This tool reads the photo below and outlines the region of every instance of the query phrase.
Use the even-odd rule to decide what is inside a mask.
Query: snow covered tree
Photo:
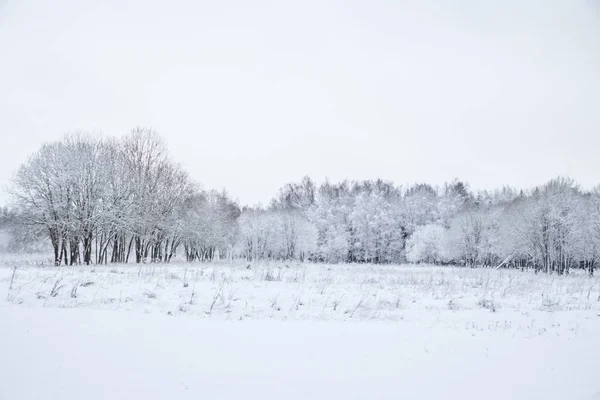
[[[497,214],[494,209],[486,209],[483,208],[470,211],[466,211],[453,218],[450,222],[450,227],[446,233],[446,255],[449,260],[454,260],[456,263],[472,267],[479,266],[489,266],[498,259],[498,248],[497,239],[498,231]]]
[[[316,195],[316,184],[307,176],[305,176],[300,183],[290,183],[281,188],[278,197],[274,199],[271,204],[271,208],[278,209],[300,210],[305,211],[315,203]]]
[[[350,238],[349,215],[353,209],[346,182],[336,187],[326,182],[319,190],[319,195],[314,205],[310,209],[307,216],[317,229],[318,234],[317,245],[316,260],[333,263],[345,262],[349,260],[351,252],[350,245]]]
[[[408,261],[417,263],[422,262],[436,264],[444,261],[444,245],[445,229],[443,226],[436,224],[429,224],[427,225],[419,226],[408,240],[406,246],[406,256]]]
[[[361,193],[356,197],[353,210],[349,216],[352,233],[354,239],[352,252],[354,261],[375,262],[373,263],[400,261],[403,257],[402,253],[404,241],[403,234],[402,218],[399,212],[394,212],[393,204],[385,198],[377,189],[369,194],[365,192]]]
[[[419,184],[408,188],[403,198],[402,209],[406,226],[406,234],[411,235],[417,227],[433,223],[439,220],[438,201],[437,191],[431,186],[427,184]]]
[[[173,243],[178,240],[183,243],[187,261],[197,260],[201,261],[212,260],[216,257],[226,256],[230,258],[235,243],[237,232],[237,219],[240,214],[239,206],[228,198],[227,194],[223,192],[211,191],[207,192],[200,192],[186,199],[176,218],[176,223],[179,228],[174,236]]]

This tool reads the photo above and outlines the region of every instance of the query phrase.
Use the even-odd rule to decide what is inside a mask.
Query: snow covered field
[[[0,313],[3,362],[0,367],[0,399],[74,399],[255,398],[259,399],[304,398],[379,399],[383,398],[470,399],[600,399],[600,382],[596,379],[600,366],[600,280],[577,273],[561,277],[510,270],[470,269],[424,266],[328,265],[269,263],[198,264],[50,267],[47,262],[5,258],[0,261]]]

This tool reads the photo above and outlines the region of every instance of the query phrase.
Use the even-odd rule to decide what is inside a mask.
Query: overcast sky
[[[600,183],[600,4],[597,0],[551,1],[270,1],[54,1],[0,0],[0,185],[6,186],[13,171],[43,143],[78,130],[120,135],[139,125],[153,127],[165,138],[174,157],[206,188],[225,188],[244,204],[266,203],[285,182],[300,180],[306,173],[319,182],[325,180],[384,178],[400,184],[425,181],[436,185],[457,177],[468,181],[472,188],[496,188],[506,183],[523,189],[560,175],[572,176],[586,188]]]

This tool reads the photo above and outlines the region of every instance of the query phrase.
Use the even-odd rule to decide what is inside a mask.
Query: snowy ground
[[[53,268],[42,262],[5,258],[0,261],[0,339],[4,345],[0,367],[0,399],[162,399],[166,398],[249,399],[311,398],[374,399],[422,398],[429,399],[600,399],[600,280],[580,274],[558,277],[516,271],[407,266],[260,264],[191,264]]]

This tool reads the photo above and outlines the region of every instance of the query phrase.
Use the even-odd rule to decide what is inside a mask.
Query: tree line
[[[151,262],[169,262],[175,255],[189,261],[221,258],[255,260],[292,260],[334,263],[399,263],[403,262],[528,268],[549,273],[566,274],[572,268],[584,268],[592,275],[600,255],[600,188],[584,191],[570,178],[558,178],[527,191],[505,187],[498,190],[473,192],[465,182],[456,180],[437,188],[426,183],[403,187],[384,180],[325,182],[318,186],[308,177],[283,187],[268,206],[241,207],[224,192],[202,190],[181,167],[170,159],[165,143],[152,130],[139,128],[119,140],[72,134],[57,142],[44,144],[15,174],[12,191],[13,205],[5,214],[10,217],[23,240],[43,237],[51,243],[56,264]]]
[[[22,237],[34,238],[42,236],[50,240],[56,265],[141,262],[168,262],[183,245],[188,260],[213,258],[216,250],[226,247],[235,233],[236,221],[240,212],[238,205],[224,193],[202,190],[181,167],[170,159],[165,143],[151,130],[138,128],[120,140],[79,134],[67,136],[61,141],[45,144],[21,166],[15,175],[11,192]]]
[[[472,192],[466,183],[456,180],[437,188],[427,184],[417,184],[403,188],[382,180],[356,182],[326,183],[317,188],[308,177],[301,182],[285,185],[267,210],[244,210],[240,218],[240,233],[247,258],[284,258],[294,255],[289,249],[296,249],[295,257],[331,263],[344,262],[387,263],[419,263],[528,268],[549,273],[566,274],[572,268],[584,268],[592,275],[600,255],[600,187],[585,192],[572,179],[558,178],[527,191],[507,187],[497,190]]]

